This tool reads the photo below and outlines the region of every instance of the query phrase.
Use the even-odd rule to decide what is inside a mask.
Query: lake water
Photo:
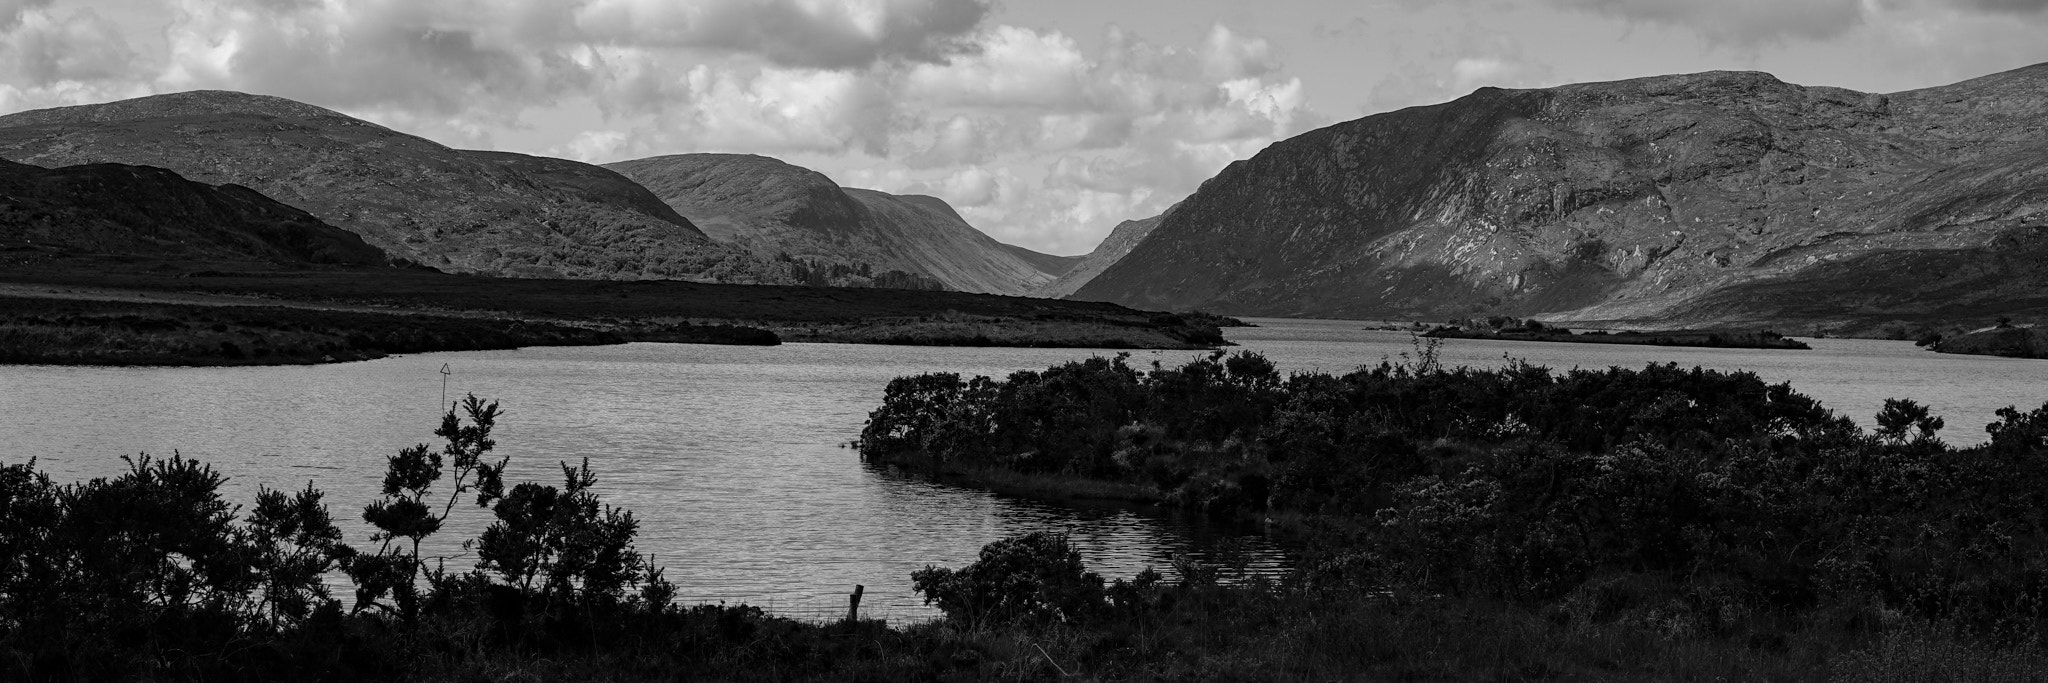
[[[1015,532],[1046,529],[1069,531],[1091,566],[1109,577],[1128,576],[1180,553],[1209,558],[1219,545],[1249,551],[1255,568],[1273,569],[1282,560],[1263,539],[1123,509],[1067,509],[870,470],[847,447],[893,377],[930,371],[1001,375],[1112,351],[798,344],[758,347],[636,344],[621,346],[430,354],[322,366],[215,368],[0,367],[0,463],[32,458],[61,482],[116,474],[123,454],[182,452],[229,474],[230,499],[247,503],[257,486],[297,489],[312,480],[346,521],[375,496],[385,457],[410,444],[430,441],[443,404],[442,364],[450,365],[449,398],[468,392],[503,402],[496,453],[513,458],[508,479],[559,482],[556,461],[589,458],[605,502],[633,510],[642,523],[638,546],[665,566],[687,602],[743,601],[793,616],[821,618],[841,612],[852,585],[866,585],[863,612],[908,621],[933,615],[910,589],[909,572],[928,565],[961,566],[985,543]],[[2039,406],[2048,393],[2048,362],[1932,354],[1904,342],[1822,339],[1809,351],[1724,350],[1450,340],[1441,351],[1448,365],[1496,366],[1509,356],[1561,369],[1664,362],[1753,371],[1771,381],[1782,381],[1865,423],[1887,397],[1912,397],[1948,418],[1951,443],[1978,443],[1995,408]],[[1342,321],[1258,320],[1262,327],[1227,330],[1229,338],[1274,360],[1283,370],[1340,372],[1412,352],[1411,336]],[[484,520],[473,508],[442,533],[450,541],[474,535]],[[1140,351],[1133,364],[1179,363],[1196,353]],[[460,557],[452,541],[432,550]],[[366,542],[357,523],[350,541]]]

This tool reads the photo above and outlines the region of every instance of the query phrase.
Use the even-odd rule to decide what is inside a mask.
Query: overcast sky
[[[1287,136],[1372,113],[1453,99],[1481,86],[1523,87],[1717,69],[1764,70],[1791,82],[1887,92],[1937,85],[2048,60],[2048,0],[845,0],[0,0],[0,113],[206,87],[276,95],[318,104],[455,146],[563,156],[599,163],[662,154],[717,151],[767,154],[824,172],[843,185],[941,196],[978,227],[1005,241],[1058,254],[1084,254],[1119,221],[1155,215],[1225,166]]]

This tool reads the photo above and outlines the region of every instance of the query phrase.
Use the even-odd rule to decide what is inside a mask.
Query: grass
[[[766,329],[792,341],[933,345],[1195,349],[1227,345],[1216,326],[1220,318],[1199,314],[1177,315],[1134,310],[1113,304],[932,291],[713,284],[664,280],[609,281],[496,278],[451,275],[420,269],[275,270],[244,264],[165,262],[105,257],[29,263],[0,275],[0,282],[138,292],[253,296],[294,303],[370,306],[416,312],[530,318],[577,325],[636,326],[710,323]]]
[[[611,332],[544,322],[327,311],[274,307],[242,306],[221,307],[0,297],[0,363],[39,364],[144,365],[210,366],[304,364],[371,359],[394,353],[506,349],[538,345],[595,345],[623,343],[627,339]]]
[[[814,624],[779,618],[746,608],[702,607],[642,628],[630,641],[538,651],[494,648],[486,624],[456,620],[433,621],[405,670],[408,678],[425,681],[515,680],[546,681],[836,681],[891,680],[980,681],[1825,681],[1888,683],[1892,681],[2012,682],[2048,680],[2048,651],[2035,644],[1998,646],[1950,633],[1931,623],[1905,622],[1884,625],[1818,616],[1753,615],[1731,624],[1710,624],[1695,610],[1657,601],[1597,618],[1475,598],[1396,595],[1338,589],[1300,591],[1265,585],[1241,587],[1201,584],[1161,586],[1144,603],[1113,616],[1075,623],[1024,623],[970,627],[944,620],[894,628],[881,621]]]

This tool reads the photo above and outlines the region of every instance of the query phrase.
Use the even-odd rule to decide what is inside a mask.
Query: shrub
[[[912,573],[914,589],[925,596],[926,604],[936,604],[948,618],[969,626],[1010,624],[1020,622],[1072,622],[1086,619],[1104,608],[1105,590],[1102,578],[1086,569],[1067,535],[1040,531],[1006,538],[984,546],[977,561],[958,570],[931,567]]]

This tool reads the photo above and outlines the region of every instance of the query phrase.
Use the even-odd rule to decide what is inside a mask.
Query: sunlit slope
[[[1483,89],[1457,101],[1366,117],[1282,141],[1210,179],[1125,257],[1078,290],[1074,297],[1151,308],[1201,308],[1236,314],[1422,318],[1501,313],[1561,320],[1862,325],[1876,320],[2004,308],[2048,310],[2048,127],[2048,64],[1941,87],[1887,95],[1789,84],[1761,72],[1713,72],[1531,90]]]

